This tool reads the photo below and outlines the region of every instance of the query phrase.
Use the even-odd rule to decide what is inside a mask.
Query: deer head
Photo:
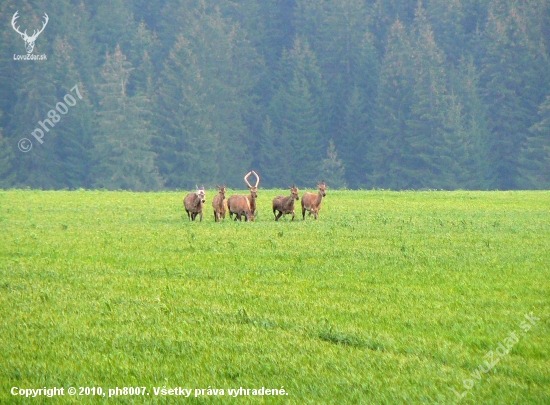
[[[299,192],[298,188],[294,185],[291,187],[289,187],[290,191],[291,191],[291,195],[294,200],[299,200],[298,192]]]
[[[11,21],[13,29],[22,37],[26,44],[26,50],[28,54],[32,53],[34,48],[35,42],[40,33],[44,30],[49,20],[48,14],[44,13],[44,20],[42,28],[38,31],[34,30],[33,35],[29,36],[27,34],[27,29],[22,33],[16,25],[16,21],[19,16],[17,10],[13,16]]]
[[[204,187],[203,185],[200,189],[196,184],[196,195],[198,196],[202,203],[205,203],[205,192]]]
[[[256,172],[254,171],[250,171],[244,178],[244,180],[246,183],[251,193],[252,198],[257,198],[257,191],[260,180],[260,178]],[[256,183],[253,187],[249,182],[248,179],[251,174],[254,174],[256,177]]]
[[[225,183],[223,186],[220,186],[216,185],[217,191],[218,189],[220,196],[221,194],[222,199],[225,199],[226,185]]]
[[[324,179],[322,182],[317,185],[320,193],[324,198],[326,195],[326,185],[324,181]]]

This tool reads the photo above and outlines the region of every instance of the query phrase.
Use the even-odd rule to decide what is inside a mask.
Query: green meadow
[[[124,404],[138,403],[251,404],[550,404],[550,192],[453,192],[327,191],[318,220],[302,219],[298,201],[296,220],[285,217],[275,223],[271,209],[272,197],[289,191],[259,189],[257,221],[214,223],[211,202],[216,191],[208,190],[203,222],[188,222],[182,203],[185,192],[135,193],[131,192],[0,190],[0,404]],[[146,387],[144,395],[67,395],[68,387],[100,387],[106,394],[111,387]],[[13,390],[64,387],[66,395],[53,397],[11,395]],[[189,397],[162,394],[160,389],[193,389]],[[264,387],[283,395],[252,395],[252,391]],[[234,396],[228,390],[242,388],[251,393]]]

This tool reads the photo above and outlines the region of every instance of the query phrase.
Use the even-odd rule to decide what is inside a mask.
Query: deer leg
[[[201,210],[201,212],[199,213],[200,217],[200,222],[202,222],[203,215]]]
[[[276,215],[275,220],[276,221],[280,220],[279,219],[283,214],[283,212],[282,211],[278,211],[280,212]]]
[[[305,212],[306,210],[303,206],[302,209],[303,220],[305,220]]]

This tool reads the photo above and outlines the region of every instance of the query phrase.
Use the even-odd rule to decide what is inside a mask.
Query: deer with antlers
[[[305,213],[307,209],[309,217],[313,213],[315,221],[318,217],[318,213],[321,207],[322,198],[326,196],[326,186],[324,181],[323,181],[317,185],[319,190],[317,194],[309,193],[305,193],[302,197],[301,203],[302,209],[303,220],[305,220]]]
[[[258,187],[260,182],[260,178],[258,174],[254,171],[250,171],[244,178],[245,181],[250,191],[250,195],[246,197],[249,201],[252,212],[256,215],[256,202]],[[251,185],[248,180],[248,179],[252,173],[256,178],[256,182],[254,186]]]
[[[27,29],[23,32],[19,31],[19,27],[16,26],[16,21],[18,17],[19,19],[18,11],[16,11],[12,18],[11,23],[14,30],[19,34],[20,34],[24,41],[25,41],[27,54],[32,54],[35,44],[37,38],[45,28],[48,23],[49,19],[48,15],[44,12],[44,20],[42,28],[38,31],[34,30],[33,35],[29,36],[27,34]]]
[[[255,171],[251,171],[245,175],[244,179],[250,191],[250,196],[244,196],[236,195],[230,197],[227,202],[227,206],[229,211],[230,218],[232,219],[234,214],[236,214],[238,219],[241,220],[241,216],[246,212],[251,211],[245,216],[246,220],[253,220],[256,214],[256,204],[257,192],[260,180],[259,175]],[[254,174],[256,178],[256,182],[254,186],[251,185],[248,180],[251,174]],[[243,197],[247,200],[246,204],[241,197]]]
[[[189,221],[194,221],[197,215],[200,215],[200,222],[202,222],[203,212],[203,208],[205,201],[205,194],[204,185],[200,188],[196,186],[196,193],[190,193],[184,198],[183,203],[188,216]]]
[[[292,221],[294,220],[295,214],[294,208],[295,204],[295,200],[299,200],[298,192],[298,188],[294,185],[291,187],[289,187],[291,195],[287,197],[283,196],[278,196],[273,199],[273,213],[275,216],[275,221],[278,221],[281,216],[288,214],[292,214]],[[278,211],[278,214],[275,213]]]
[[[226,188],[225,184],[222,186],[215,186],[218,190],[218,194],[213,198],[212,205],[214,210],[214,214],[215,222],[219,222],[221,219],[225,219],[226,211],[226,206],[227,202],[225,196]]]

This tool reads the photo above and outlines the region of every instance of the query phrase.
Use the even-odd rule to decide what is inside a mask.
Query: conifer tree
[[[446,83],[443,54],[435,42],[434,34],[421,2],[419,1],[412,30],[415,44],[412,55],[412,65],[414,81],[410,117],[406,122],[407,126],[405,133],[408,152],[404,158],[402,175],[408,183],[408,187],[417,188],[443,188],[445,181],[445,165],[448,161],[450,152],[446,146],[443,137],[443,121],[448,108]]]
[[[53,59],[56,65],[56,89],[57,99],[67,106],[68,112],[63,116],[63,120],[56,129],[57,135],[55,142],[55,152],[59,159],[60,172],[62,176],[58,181],[65,187],[72,188],[87,187],[91,185],[89,177],[93,148],[92,135],[95,131],[94,114],[93,107],[90,101],[90,93],[77,70],[74,60],[78,54],[74,50],[67,39],[58,37],[54,40]]]
[[[26,138],[32,141],[32,150],[26,153],[19,152],[14,162],[16,175],[16,185],[34,188],[52,189],[63,187],[62,178],[63,174],[60,169],[60,162],[55,149],[61,117],[55,109],[57,99],[53,76],[52,64],[51,60],[44,63],[21,64],[19,72],[20,76],[19,86],[10,121],[5,131],[11,144],[16,145],[21,138]]]
[[[4,138],[2,132],[2,128],[0,128],[0,189],[4,188],[8,188],[12,186],[15,179],[15,174],[12,169],[13,165],[14,155],[12,147],[9,143],[7,138]],[[0,119],[2,115],[2,111],[0,109]]]
[[[511,0],[493,0],[489,6],[489,16],[485,33],[485,50],[481,83],[484,91],[484,100],[488,107],[488,115],[492,138],[491,148],[495,182],[494,186],[500,189],[513,189],[526,187],[521,178],[519,161],[521,148],[529,134],[529,129],[537,120],[537,108],[544,98],[548,88],[548,58],[545,50],[541,45],[542,30],[541,21],[537,14],[537,8],[528,2],[518,2]]]
[[[407,121],[410,117],[413,91],[413,82],[411,58],[412,48],[407,31],[400,20],[396,20],[391,29],[384,59],[381,66],[374,118],[375,134],[371,147],[366,152],[372,170],[367,176],[368,186],[400,189],[414,186],[404,177],[403,161],[408,153],[408,146],[404,137],[407,126]]]
[[[530,133],[527,137],[521,152],[521,166],[520,171],[523,177],[527,182],[527,187],[539,189],[550,189],[550,97],[549,95],[539,108],[539,114],[542,119],[530,128]]]
[[[465,17],[464,4],[464,0],[426,0],[424,4],[426,11],[428,20],[433,30],[435,40],[449,63],[456,66],[467,48],[466,35],[462,24]]]
[[[290,145],[285,144],[285,141],[278,132],[269,116],[266,116],[259,139],[259,154],[258,158],[259,164],[259,171],[262,176],[262,183],[266,188],[283,187],[285,181],[291,179],[290,172],[293,168],[291,164],[292,162],[287,152],[291,150]]]
[[[366,158],[372,145],[372,121],[369,115],[372,111],[370,107],[365,89],[354,86],[347,104],[342,126],[340,132],[337,149],[345,167],[345,175],[347,182],[352,189],[360,187],[366,183],[366,174],[371,169],[368,165]]]
[[[297,0],[297,8],[296,23],[299,37],[307,39],[313,51],[317,53],[317,62],[326,84],[326,91],[329,99],[324,114],[330,113],[328,132],[333,133],[342,125],[341,118],[345,113],[345,107],[354,86],[366,87],[362,91],[369,92],[374,88],[373,83],[377,74],[376,67],[376,53],[373,42],[373,37],[367,31],[370,18],[365,2],[357,0],[311,2],[306,0]]]
[[[132,69],[131,64],[127,61],[118,45],[113,54],[107,54],[105,63],[102,71],[103,83],[99,84],[97,91],[100,98],[100,108],[98,116],[99,128],[94,137],[96,168],[95,166],[94,186],[110,189],[127,189],[136,191],[155,190],[162,186],[162,181],[154,162],[155,156],[151,149],[151,143],[152,133],[149,122],[150,118],[149,102],[145,96],[137,95],[130,97],[126,92]]]
[[[268,109],[270,116],[276,124],[275,130],[281,135],[281,146],[285,160],[284,164],[289,168],[288,173],[291,178],[281,178],[280,181],[285,184],[293,183],[305,185],[316,180],[320,172],[320,164],[327,141],[323,132],[324,122],[320,117],[324,110],[325,90],[324,83],[316,63],[315,55],[308,45],[297,38],[293,49],[283,54],[281,76],[278,81],[278,87]]]
[[[459,187],[470,189],[487,189],[491,187],[490,132],[488,128],[487,113],[486,107],[483,102],[480,95],[479,80],[479,74],[474,64],[472,57],[468,58],[462,57],[459,63],[459,68],[451,74],[453,92],[456,96],[456,101],[462,106],[463,123],[465,131],[465,152],[467,156],[467,162],[468,172],[466,181]]]
[[[327,157],[322,160],[321,171],[321,176],[327,184],[330,184],[333,188],[338,189],[343,189],[347,188],[347,184],[345,180],[345,167],[341,159],[339,159],[337,153],[336,148],[334,142],[330,139],[329,144],[327,151]]]
[[[198,183],[213,183],[225,182],[231,186],[241,185],[243,173],[249,168],[253,147],[249,124],[249,112],[255,110],[252,92],[256,85],[261,62],[241,29],[221,16],[219,9],[210,10],[201,8],[179,36],[166,62],[158,99],[159,111],[159,124],[162,128],[162,137],[155,139],[155,147],[158,152],[161,170],[166,175],[168,187],[191,187]]]

